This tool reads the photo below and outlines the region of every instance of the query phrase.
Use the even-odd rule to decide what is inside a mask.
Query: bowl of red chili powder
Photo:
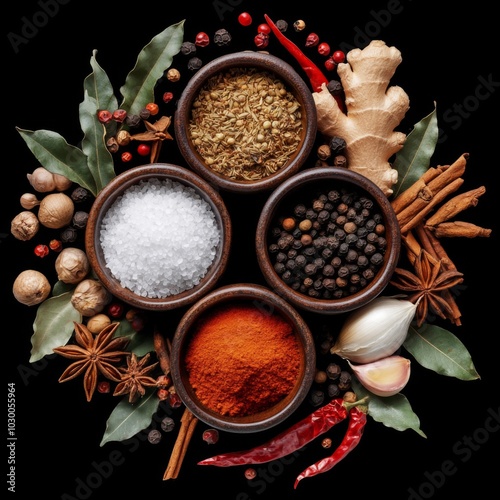
[[[191,307],[180,320],[172,341],[171,354],[171,367],[173,383],[183,403],[200,420],[213,427],[231,432],[246,433],[264,430],[280,423],[293,413],[306,397],[314,378],[316,358],[313,338],[308,326],[296,310],[280,297],[263,286],[251,284],[232,284],[212,291]]]

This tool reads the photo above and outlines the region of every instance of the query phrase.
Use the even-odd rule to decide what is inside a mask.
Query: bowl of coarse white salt
[[[190,304],[199,299],[214,287],[227,266],[231,242],[231,220],[222,198],[214,188],[195,173],[183,167],[171,164],[157,163],[132,168],[117,176],[99,193],[90,211],[85,236],[85,248],[91,266],[100,281],[111,294],[132,306],[148,310],[170,310]]]

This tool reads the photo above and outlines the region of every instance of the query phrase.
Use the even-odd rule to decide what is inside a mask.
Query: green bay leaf
[[[399,393],[395,395],[387,397],[380,397],[372,393],[363,387],[357,379],[352,379],[353,388],[359,399],[368,397],[368,414],[376,421],[381,423],[387,427],[393,428],[399,431],[403,431],[409,429],[413,430],[422,437],[426,438],[426,436],[420,428],[420,421],[417,415],[413,411],[409,402],[403,394]]]
[[[138,114],[145,106],[148,102],[154,102],[154,89],[157,82],[163,75],[165,70],[169,68],[175,55],[179,52],[183,41],[184,31],[184,20],[180,22],[170,26],[154,37],[141,51],[138,56],[135,66],[129,73],[124,84],[120,89],[123,99],[121,106],[124,109],[130,114]]]
[[[455,377],[459,379],[468,381],[480,378],[475,368],[469,352],[461,341],[452,333],[438,326],[429,324],[425,324],[417,329],[411,326],[407,337],[403,345],[406,350],[424,367],[446,376]]]
[[[133,404],[129,403],[128,396],[124,397],[117,405],[109,417],[106,425],[106,429],[100,445],[101,446],[110,441],[123,441],[132,437],[136,434],[150,425],[153,415],[158,410],[159,400],[154,389],[148,389],[146,393],[137,403]]]
[[[80,122],[84,137],[82,141],[82,150],[86,154],[88,168],[95,181],[97,195],[115,176],[113,158],[106,145],[106,130],[102,123],[99,121],[97,112],[98,108],[96,99],[91,97],[86,90],[84,100],[80,105],[79,110]]]
[[[392,167],[398,171],[398,181],[393,187],[393,197],[396,197],[418,180],[421,176],[430,166],[430,160],[435,150],[439,133],[437,122],[436,107],[432,112],[417,123],[407,137],[404,146],[397,154]]]
[[[71,302],[72,291],[70,291],[47,299],[38,306],[37,312],[33,326],[34,332],[31,338],[32,347],[31,352],[30,362],[35,362],[41,359],[46,355],[53,354],[53,348],[66,345],[74,330],[74,322],[82,322],[82,315],[74,308]]]
[[[32,131],[15,127],[31,151],[43,167],[53,173],[63,175],[80,186],[89,190],[92,194],[96,195],[97,193],[95,181],[87,165],[87,158],[82,150],[67,143],[65,139],[59,134],[53,131],[43,130]]]
[[[111,113],[118,108],[118,103],[114,93],[113,87],[106,72],[103,69],[98,63],[96,57],[97,51],[94,49],[90,62],[93,71],[84,79],[84,91],[92,98],[96,100],[97,109],[109,110]]]

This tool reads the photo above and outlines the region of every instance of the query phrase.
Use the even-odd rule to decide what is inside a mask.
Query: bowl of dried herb
[[[206,180],[224,190],[236,192],[250,192],[270,190],[298,171],[307,159],[314,145],[317,129],[316,107],[310,89],[292,66],[279,58],[266,53],[245,51],[225,55],[215,59],[197,71],[187,84],[178,102],[174,118],[175,137],[181,153],[188,164]]]
[[[231,245],[231,221],[229,213],[219,193],[208,183],[188,168],[166,163],[157,163],[135,167],[116,176],[98,195],[89,213],[85,236],[85,246],[91,267],[98,279],[112,295],[137,308],[155,311],[163,311],[177,308],[191,304],[213,289],[226,269]]]
[[[256,231],[256,253],[260,268],[268,284],[282,296],[296,306],[309,311],[328,314],[344,313],[358,308],[374,299],[387,287],[398,262],[401,243],[400,227],[393,209],[384,192],[365,176],[341,167],[316,167],[306,169],[290,178],[273,191],[262,208]]]
[[[211,292],[194,304],[184,315],[179,322],[171,344],[170,361],[173,383],[179,396],[189,410],[203,422],[218,429],[239,433],[246,433],[264,430],[281,423],[294,412],[309,393],[315,373],[316,357],[313,337],[305,321],[289,303],[265,287],[254,284],[239,283],[221,287]]]

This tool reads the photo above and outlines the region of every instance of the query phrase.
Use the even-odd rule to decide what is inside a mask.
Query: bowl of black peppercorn
[[[393,209],[387,197],[379,187],[366,177],[342,167],[317,167],[307,169],[289,178],[273,191],[262,208],[256,231],[256,252],[259,266],[267,282],[277,293],[296,306],[308,311],[326,314],[344,313],[361,307],[380,295],[389,283],[399,258],[401,246],[400,227]]]

